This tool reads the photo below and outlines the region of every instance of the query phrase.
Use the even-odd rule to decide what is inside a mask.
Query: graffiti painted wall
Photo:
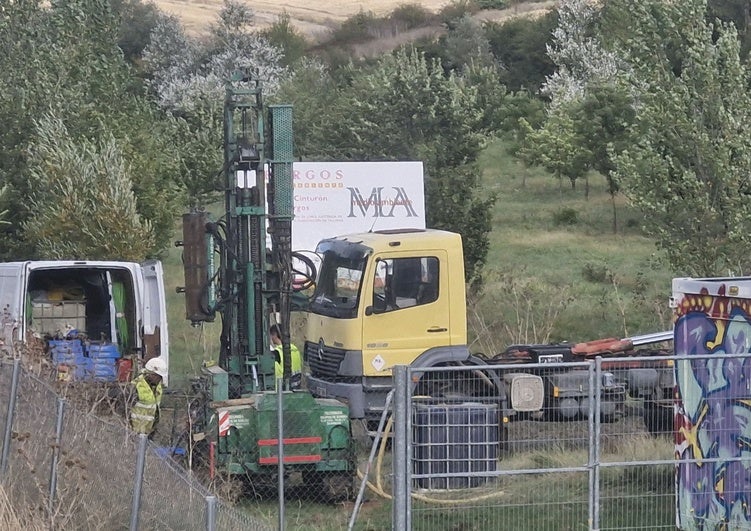
[[[678,401],[676,411],[676,458],[692,461],[679,464],[676,477],[677,489],[677,525],[680,530],[751,530],[751,355],[751,299],[726,296],[728,288],[725,282],[711,281],[707,286],[692,293],[682,291],[677,278],[673,285],[675,308],[675,351],[677,355],[697,355],[746,354],[731,358],[700,358],[675,363]]]

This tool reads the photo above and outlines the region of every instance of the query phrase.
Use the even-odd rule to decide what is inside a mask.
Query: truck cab
[[[397,365],[430,366],[467,360],[470,356],[467,346],[466,302],[462,241],[459,234],[431,229],[400,229],[369,232],[326,239],[318,244],[317,253],[322,259],[316,287],[309,306],[304,354],[309,369],[308,388],[317,396],[343,399],[349,404],[351,418],[377,418],[383,409],[386,395],[392,386],[392,367]]]
[[[110,261],[25,261],[0,263],[0,307],[2,327],[2,349],[11,352],[15,343],[25,343],[32,337],[45,341],[56,365],[79,365],[71,374],[73,379],[102,381],[115,380],[117,376],[116,365],[123,359],[129,360],[133,368],[153,357],[162,357],[169,367],[168,330],[162,264],[154,260],[141,263]]]

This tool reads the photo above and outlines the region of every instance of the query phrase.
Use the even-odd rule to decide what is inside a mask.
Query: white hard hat
[[[166,362],[160,357],[155,357],[148,360],[145,366],[145,369],[160,375],[162,378],[166,378],[168,370]]]

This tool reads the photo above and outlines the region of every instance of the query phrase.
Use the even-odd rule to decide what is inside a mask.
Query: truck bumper
[[[364,378],[362,383],[351,383],[333,382],[307,375],[307,389],[316,397],[337,399],[348,404],[350,419],[379,420],[382,414],[388,392],[392,389],[391,378]]]

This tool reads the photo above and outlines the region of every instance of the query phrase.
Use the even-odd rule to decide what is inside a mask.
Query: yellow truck
[[[641,342],[627,340],[596,342],[594,350],[589,344],[577,351],[574,345],[516,345],[501,353],[482,358],[471,355],[467,342],[466,296],[462,241],[459,234],[434,229],[405,229],[376,231],[325,239],[318,244],[317,253],[321,259],[316,286],[309,303],[305,337],[304,357],[308,367],[307,386],[315,396],[337,398],[347,402],[351,418],[368,420],[371,426],[381,415],[387,394],[392,387],[392,367],[399,365],[418,367],[495,364],[493,370],[476,371],[471,383],[456,372],[426,373],[424,379],[415,383],[415,393],[436,396],[492,400],[500,405],[505,418],[518,413],[543,415],[550,420],[571,419],[587,415],[588,372],[565,367],[567,362],[583,361],[587,356],[625,354],[638,345],[673,339],[670,332],[641,337]],[[631,367],[603,373],[601,385],[604,420],[615,420],[623,408],[627,386],[632,395],[644,398],[651,405],[671,396],[673,382],[670,370],[653,365]],[[518,370],[523,363],[538,366]],[[549,364],[550,369],[542,370],[539,364]]]

